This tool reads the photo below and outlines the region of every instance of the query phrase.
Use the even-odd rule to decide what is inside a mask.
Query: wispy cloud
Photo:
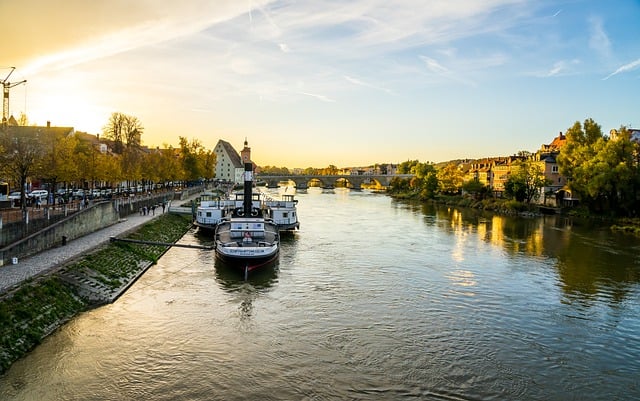
[[[451,74],[450,70],[443,66],[436,60],[432,58],[424,56],[420,56],[420,58],[425,64],[428,70],[433,73],[439,75],[443,76],[447,76]]]
[[[140,48],[161,43],[196,34],[215,24],[225,21],[248,12],[246,5],[238,6],[235,1],[225,0],[216,3],[215,7],[203,0],[195,0],[185,4],[175,5],[168,3],[147,8],[141,4],[130,5],[115,0],[100,19],[84,18],[96,11],[91,3],[78,2],[75,7],[70,5],[63,9],[43,0],[30,0],[10,6],[8,11],[18,15],[26,13],[20,7],[31,7],[41,11],[31,23],[34,28],[33,35],[40,37],[52,36],[51,42],[41,41],[34,44],[28,43],[29,35],[17,35],[14,45],[19,49],[32,49],[33,54],[28,65],[23,68],[25,73],[33,74],[45,69],[60,69],[116,55]],[[10,32],[14,29],[21,33],[21,28],[12,28],[13,22],[0,28],[0,36],[6,31]],[[69,19],[68,23],[61,22],[53,29],[50,21],[64,21],[64,17]],[[43,15],[47,15],[43,21],[37,21]],[[62,12],[60,18],[52,17]],[[108,18],[114,13],[118,18]]]
[[[569,75],[576,72],[571,67],[580,64],[580,61],[576,59],[573,60],[561,60],[554,63],[552,67],[548,70],[540,73],[532,74],[535,76],[543,78],[554,77]]]
[[[602,80],[606,80],[616,75],[623,73],[632,71],[636,69],[640,68],[640,59],[638,59],[634,61],[624,65],[620,67],[616,70],[604,78]]]
[[[605,57],[609,57],[611,53],[611,43],[607,34],[604,29],[602,20],[598,17],[591,17],[589,20],[590,26],[590,30],[589,47],[598,52],[601,56]]]
[[[448,68],[444,66],[438,61],[430,57],[419,55],[420,60],[424,62],[427,70],[434,75],[440,77],[456,82],[461,83],[465,85],[475,86],[476,84],[470,80],[466,78],[462,78],[459,74]]]
[[[385,88],[372,84],[365,82],[360,79],[345,75],[344,79],[351,83],[355,85],[366,87],[385,92],[386,93],[391,94],[391,91]]]
[[[324,102],[335,102],[335,100],[323,95],[310,93],[306,92],[299,92],[300,94],[314,98],[320,100]]]

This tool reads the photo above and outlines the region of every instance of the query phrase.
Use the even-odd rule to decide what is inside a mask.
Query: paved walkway
[[[0,294],[1,294],[30,278],[45,272],[70,260],[86,253],[92,249],[109,242],[112,236],[118,236],[136,228],[154,218],[163,215],[156,210],[156,215],[145,215],[133,214],[117,223],[84,236],[70,241],[64,246],[55,247],[24,259],[19,259],[16,265],[9,264],[4,266],[0,266]]]

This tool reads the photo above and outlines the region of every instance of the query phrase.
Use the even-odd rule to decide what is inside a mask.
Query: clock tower
[[[244,143],[244,147],[240,153],[241,153],[242,164],[243,163],[251,162],[251,149],[252,148],[248,147],[248,142],[246,138],[245,139]]]

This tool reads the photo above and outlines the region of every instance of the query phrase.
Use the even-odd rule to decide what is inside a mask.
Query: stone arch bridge
[[[388,187],[391,181],[394,177],[405,178],[412,178],[415,174],[396,174],[394,175],[272,175],[259,175],[257,178],[265,182],[269,188],[273,188],[278,187],[281,182],[286,182],[290,181],[295,183],[296,188],[304,189],[309,187],[312,181],[318,181],[322,187],[335,187],[338,181],[346,181],[348,188],[357,189],[361,189],[363,184],[372,184],[378,187]]]

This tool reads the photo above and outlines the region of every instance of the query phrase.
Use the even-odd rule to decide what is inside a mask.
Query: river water
[[[5,400],[343,400],[420,399],[435,400],[640,400],[640,240],[635,237],[615,234],[605,228],[553,217],[523,219],[495,216],[476,211],[398,202],[383,195],[339,189],[329,193],[313,188],[298,194],[301,231],[284,239],[278,264],[245,280],[234,271],[216,264],[212,252],[174,247],[115,303],[82,314],[54,333],[26,357],[15,363],[0,381],[0,399]],[[182,243],[208,243],[209,239],[191,231],[182,238]]]

